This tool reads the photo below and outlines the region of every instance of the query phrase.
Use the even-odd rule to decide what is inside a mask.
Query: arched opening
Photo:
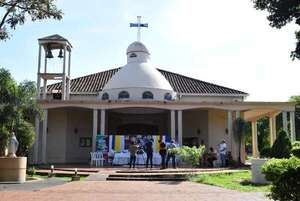
[[[118,96],[119,99],[128,99],[130,96],[128,92],[126,91],[121,91]]]
[[[108,93],[104,93],[102,96],[102,100],[108,100],[109,98],[109,94]]]
[[[164,99],[170,101],[168,100],[172,100],[172,95],[170,93],[166,93],[164,96]]]
[[[145,91],[142,96],[143,99],[153,99],[153,93],[149,91]]]
[[[131,53],[129,57],[132,58],[136,57],[138,56],[134,53]]]

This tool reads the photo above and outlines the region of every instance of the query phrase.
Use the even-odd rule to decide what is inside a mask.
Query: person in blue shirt
[[[153,139],[149,139],[151,140],[147,140],[147,142],[145,144],[145,151],[147,155],[146,164],[146,168],[148,168],[149,160],[150,162],[150,166],[152,169],[153,165]]]
[[[175,155],[174,149],[178,146],[176,145],[174,140],[173,139],[169,145],[168,144],[167,151],[167,157],[166,164],[166,168],[168,168],[168,164],[170,160],[171,158],[172,160],[172,167],[175,168],[176,168]]]

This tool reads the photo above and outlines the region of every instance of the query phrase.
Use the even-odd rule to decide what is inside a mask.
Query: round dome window
[[[172,95],[170,93],[166,93],[164,96],[164,99],[167,100],[172,100]]]
[[[102,96],[102,100],[108,100],[109,98],[109,94],[108,93],[104,93]]]
[[[142,98],[145,99],[153,99],[153,93],[149,91],[147,91],[143,93]]]
[[[128,92],[126,91],[121,91],[118,96],[119,99],[128,99],[130,97]]]

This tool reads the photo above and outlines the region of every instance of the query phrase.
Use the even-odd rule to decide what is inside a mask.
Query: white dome
[[[126,53],[127,54],[134,52],[142,52],[146,53],[150,55],[150,54],[148,50],[144,44],[138,41],[136,41],[132,43],[128,46]]]
[[[143,92],[151,92],[153,95],[153,100],[164,100],[166,93],[174,99],[176,95],[171,86],[164,76],[155,68],[148,62],[150,53],[149,52],[145,45],[140,42],[133,42],[127,49],[127,64],[118,71],[108,82],[104,87],[102,92],[99,94],[101,98],[104,93],[108,94],[110,100],[119,99],[119,92],[125,91],[129,93],[129,99],[134,100],[139,100],[143,98]]]

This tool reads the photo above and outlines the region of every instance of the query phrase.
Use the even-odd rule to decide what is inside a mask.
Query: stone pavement
[[[22,184],[0,184],[0,194],[1,195],[1,191],[37,191],[42,189],[64,184],[67,182],[62,180],[63,179],[55,178],[50,178],[48,179],[43,179],[35,181],[32,181],[26,182]],[[0,195],[0,200],[1,201],[2,201],[1,197]]]
[[[98,200],[111,201],[233,201],[265,201],[267,200],[262,193],[243,193],[212,186],[188,182],[152,182],[142,181],[138,182],[118,181],[113,181],[109,182],[105,181],[81,181],[79,182],[72,182],[62,185],[52,187],[30,192],[20,191],[0,191],[0,200],[7,201],[48,201],[52,200],[61,201],[94,201]]]

